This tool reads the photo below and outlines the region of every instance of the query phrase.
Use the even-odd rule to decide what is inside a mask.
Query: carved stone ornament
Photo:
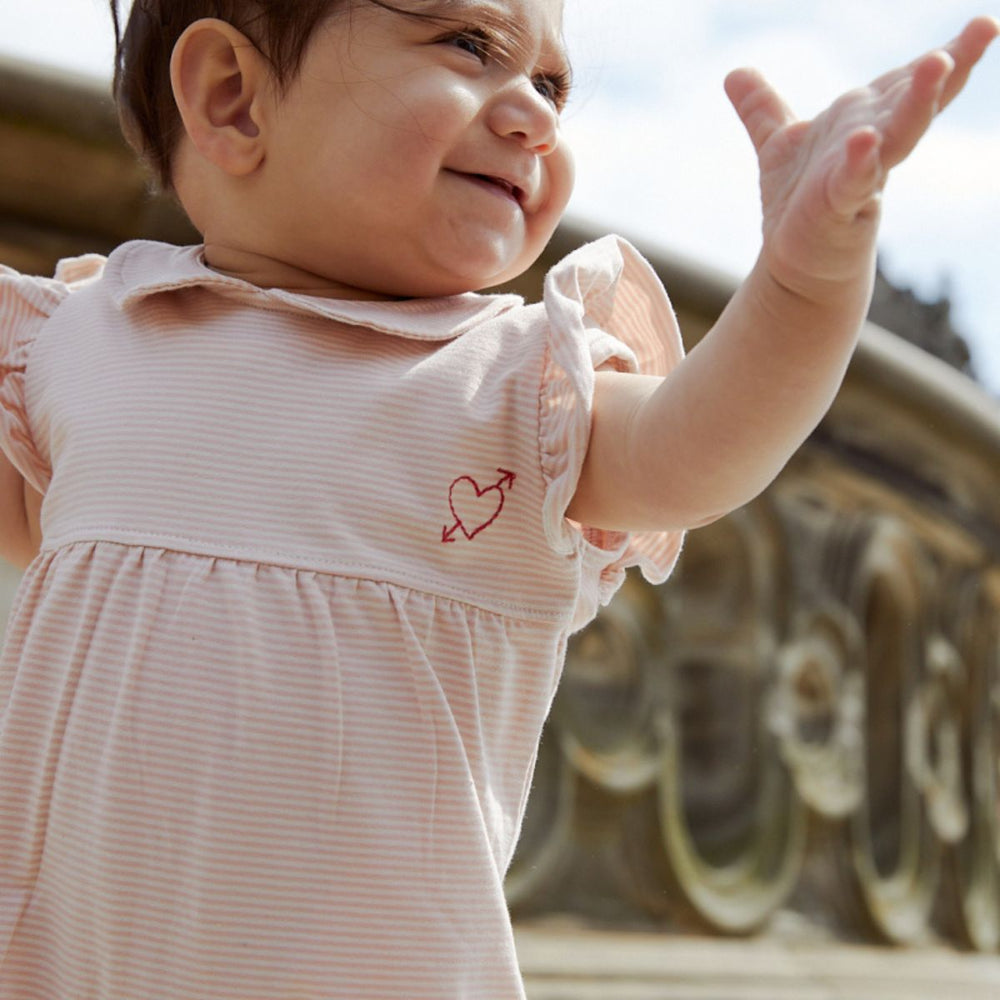
[[[861,377],[848,385],[827,421],[762,498],[727,518],[690,535],[674,578],[656,589],[633,576],[616,600],[574,642],[548,727],[524,833],[507,888],[516,914],[572,910],[595,920],[744,934],[764,927],[779,909],[790,910],[846,939],[862,936],[910,946],[941,936],[982,951],[996,951],[1000,940],[1000,538],[995,502],[1000,482],[1000,423],[994,402],[976,396],[976,411],[913,410],[914,394],[886,398]],[[956,406],[957,377],[936,368],[940,403]],[[961,412],[976,436],[959,434]],[[861,364],[895,363],[881,355]]]

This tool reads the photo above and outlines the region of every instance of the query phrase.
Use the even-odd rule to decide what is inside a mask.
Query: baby
[[[119,46],[115,87],[126,135],[204,235],[198,248],[133,241],[109,256],[64,260],[52,280],[0,270],[0,553],[26,569],[0,662],[0,995],[11,1000],[364,1000],[494,1000],[524,996],[502,889],[568,637],[609,600],[632,564],[657,583],[670,573],[685,529],[708,523],[762,491],[824,414],[848,364],[871,295],[880,190],[1000,31],[994,19],[975,19],[953,43],[844,96],[812,122],[799,122],[758,73],[739,69],[725,85],[759,155],[764,222],[760,259],[713,329],[685,360],[670,306],[652,270],[625,241],[610,237],[577,251],[550,272],[541,304],[479,292],[522,273],[539,257],[570,199],[574,169],[559,127],[571,75],[561,36],[562,0],[136,0]]]

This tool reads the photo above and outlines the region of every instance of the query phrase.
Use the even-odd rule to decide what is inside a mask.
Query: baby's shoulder
[[[22,274],[11,267],[0,264],[0,340],[6,348],[32,340],[40,327],[70,295],[99,280],[107,259],[94,253],[82,256],[60,260],[52,278]]]
[[[87,284],[100,278],[107,263],[107,258],[99,254],[88,254],[59,260],[51,277],[24,274],[0,262],[0,285],[9,293],[29,294],[31,289],[43,289],[50,292],[68,294]]]

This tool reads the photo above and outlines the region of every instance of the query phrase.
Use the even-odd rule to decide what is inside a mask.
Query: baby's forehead
[[[564,0],[398,0],[391,5],[397,9],[431,17],[437,15],[451,19],[484,17],[504,21],[527,28],[536,17],[548,27],[561,29]]]
[[[564,0],[404,0],[393,7],[430,17],[439,16],[447,20],[463,21],[495,28],[510,37],[519,38],[524,44],[530,41],[539,42],[547,53],[568,62],[562,35]]]

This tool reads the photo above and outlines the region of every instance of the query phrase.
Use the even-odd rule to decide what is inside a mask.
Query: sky
[[[566,32],[576,76],[575,94],[565,114],[565,133],[577,156],[577,186],[568,214],[602,232],[615,230],[652,248],[663,248],[737,277],[751,268],[759,246],[759,203],[753,150],[721,86],[727,71],[742,65],[754,65],[766,74],[801,118],[813,117],[841,93],[950,39],[970,17],[983,13],[1000,16],[997,0],[650,0],[566,0]],[[880,250],[883,268],[891,281],[932,300],[946,293],[953,299],[953,323],[970,343],[977,372],[992,391],[1000,395],[1000,100],[1000,43],[975,73],[963,95],[940,117],[913,156],[893,173],[885,195]],[[104,0],[0,0],[0,52],[106,79],[111,58],[110,20]]]

